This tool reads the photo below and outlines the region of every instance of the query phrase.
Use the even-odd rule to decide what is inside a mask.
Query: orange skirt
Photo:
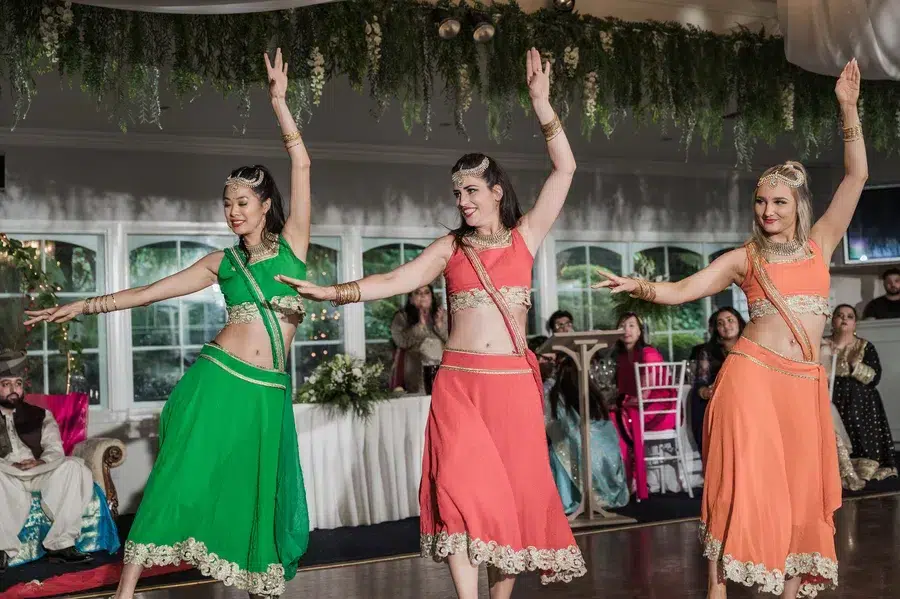
[[[775,594],[782,594],[785,578],[803,577],[799,597],[814,597],[821,589],[837,587],[838,569],[834,541],[833,513],[841,506],[841,491],[834,429],[830,411],[826,374],[819,364],[788,359],[742,337],[728,356],[718,376],[713,394],[705,415],[703,441],[705,483],[701,511],[700,536],[706,558],[721,562],[725,578]]]
[[[420,497],[422,555],[439,560],[464,551],[473,565],[485,563],[508,575],[539,569],[544,584],[556,581],[568,582],[587,573],[583,557],[577,546],[551,474],[543,413],[542,390],[537,387],[535,376],[525,356],[476,354],[446,349],[434,384],[425,440]]]

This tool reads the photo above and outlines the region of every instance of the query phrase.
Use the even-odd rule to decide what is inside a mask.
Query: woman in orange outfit
[[[769,168],[760,178],[754,196],[753,238],[743,247],[726,253],[700,272],[677,283],[655,283],[603,273],[607,280],[597,285],[662,304],[680,304],[720,292],[733,283],[739,284],[748,297],[751,320],[725,361],[716,381],[704,421],[703,442],[705,477],[700,530],[705,556],[710,560],[708,599],[724,599],[727,579],[790,599],[815,596],[821,589],[837,586],[838,570],[834,544],[833,514],[841,503],[841,488],[826,377],[816,359],[829,309],[829,259],[847,229],[868,175],[866,153],[857,109],[860,75],[855,58],[845,66],[835,89],[842,113],[846,173],[825,214],[813,225],[807,173],[801,164],[792,161]]]

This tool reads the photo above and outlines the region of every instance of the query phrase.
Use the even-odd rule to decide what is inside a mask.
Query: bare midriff
[[[227,352],[244,361],[261,368],[272,369],[273,365],[272,349],[268,333],[262,320],[254,320],[253,322],[228,324],[218,333],[213,342]],[[282,334],[285,344],[285,355],[287,355],[298,326],[297,318],[293,318],[291,322],[279,320]]]
[[[451,349],[480,353],[501,354],[514,354],[515,350],[510,334],[503,318],[496,306],[489,306],[485,305],[457,311],[452,314],[452,323],[450,336],[448,340],[447,347]],[[522,333],[526,330],[527,308],[523,306],[510,306],[511,312]]]
[[[800,343],[796,340],[790,328],[784,320],[781,315],[767,315],[755,319],[748,323],[744,330],[743,335],[752,341],[786,357],[799,361],[805,360]],[[812,361],[817,361],[823,332],[827,317],[823,315],[809,314],[798,314],[797,318],[803,325],[807,333],[813,352]]]

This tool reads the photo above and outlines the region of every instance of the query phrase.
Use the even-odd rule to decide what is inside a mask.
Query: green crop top
[[[283,237],[278,235],[278,254],[248,265],[250,271],[260,288],[264,296],[281,320],[286,320],[299,316],[301,323],[305,314],[305,310],[301,299],[294,288],[275,280],[275,275],[281,274],[305,281],[307,272],[305,263],[296,257]],[[221,262],[218,273],[218,283],[225,299],[227,314],[226,324],[247,323],[260,320],[261,316],[251,293],[229,259],[225,257]],[[238,248],[238,255],[246,260],[244,251]]]

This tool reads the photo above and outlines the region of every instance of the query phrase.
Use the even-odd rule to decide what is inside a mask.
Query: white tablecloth
[[[337,415],[322,406],[296,404],[294,408],[300,457],[305,483],[311,529],[329,529],[344,526],[357,526],[397,520],[419,515],[418,496],[424,440],[424,433],[431,397],[409,396],[380,402],[369,421],[365,422],[356,417]]]

